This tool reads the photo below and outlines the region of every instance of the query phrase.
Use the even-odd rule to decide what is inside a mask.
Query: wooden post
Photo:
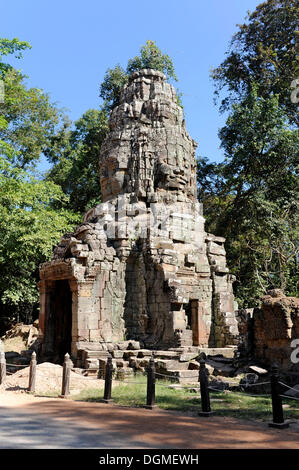
[[[6,362],[5,355],[4,351],[1,351],[0,354],[0,385],[4,384],[5,383],[6,375]]]
[[[35,391],[36,377],[36,367],[37,363],[36,358],[36,354],[37,353],[33,352],[31,358],[30,366],[29,379],[29,386],[28,391],[32,393],[36,392]]]
[[[102,359],[99,359],[98,362],[99,366],[97,376],[98,379],[102,379],[104,375],[103,373],[102,375],[103,370],[101,368]]]
[[[73,364],[68,353],[66,353],[65,356],[63,367],[62,387],[62,391],[60,397],[63,398],[67,397],[70,393],[69,386],[70,388],[70,374],[71,368]]]
[[[289,427],[288,423],[284,422],[282,402],[282,399],[280,395],[280,389],[278,368],[277,364],[273,364],[271,378],[271,394],[272,402],[273,422],[268,423],[270,427],[275,427],[280,429]]]
[[[198,413],[199,416],[208,417],[214,414],[211,410],[209,392],[208,383],[208,379],[205,364],[206,355],[202,355],[199,362],[200,362],[199,376],[200,386],[201,399],[202,411]]]
[[[113,402],[113,399],[111,398],[112,382],[113,367],[111,354],[110,354],[107,359],[105,374],[105,382],[104,393],[104,397],[101,401],[104,403],[109,403]]]
[[[149,409],[153,409],[157,407],[157,405],[155,405],[155,367],[154,356],[152,355],[150,359],[148,368],[147,369],[147,399],[146,403],[145,408]]]

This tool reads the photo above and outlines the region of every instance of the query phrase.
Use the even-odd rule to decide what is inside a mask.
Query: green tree
[[[78,220],[78,215],[66,209],[67,197],[59,186],[52,182],[43,180],[35,174],[34,167],[54,130],[59,114],[55,107],[51,104],[47,95],[40,90],[27,88],[24,82],[24,76],[9,64],[0,61],[0,73],[5,85],[4,103],[0,103],[0,229],[1,233],[0,250],[0,330],[4,330],[12,320],[30,321],[37,312],[38,291],[37,286],[39,264],[50,258],[53,247],[65,231],[70,230]],[[29,47],[28,43],[17,40],[0,39],[0,52],[2,56],[13,54],[17,57],[21,57],[21,51]],[[58,205],[60,210],[55,210]]]
[[[226,59],[211,72],[216,86],[216,95],[219,96],[221,91],[226,91],[225,95],[221,102],[221,110],[230,110],[232,102],[237,101],[245,97],[250,90],[252,82],[259,83],[259,96],[268,97],[273,93],[279,96],[279,104],[286,114],[290,122],[298,124],[298,112],[297,105],[291,102],[290,96],[291,92],[290,86],[292,81],[299,77],[298,34],[299,5],[297,0],[269,0],[257,6],[255,11],[248,15],[246,23],[239,25],[239,29],[232,39],[230,48]]]
[[[2,61],[2,56],[12,55],[18,59],[22,58],[22,51],[31,48],[31,45],[27,42],[21,41],[17,38],[12,39],[0,38],[0,75],[5,75],[3,74],[13,67],[9,64]]]
[[[100,86],[100,98],[102,98],[104,102],[104,108],[109,112],[112,108],[118,104],[121,90],[128,81],[128,75],[124,69],[118,64],[112,69],[108,68],[105,74],[104,79]]]
[[[169,56],[167,54],[163,54],[154,41],[148,40],[145,45],[141,47],[139,55],[131,59],[129,59],[126,70],[127,74],[131,74],[135,71],[142,69],[154,69],[159,71],[165,73],[167,78],[176,81],[178,80],[175,71],[173,63]]]
[[[37,286],[38,276],[38,267],[40,263],[51,258],[52,249],[63,233],[71,229],[78,220],[77,215],[63,208],[58,211],[53,208],[58,202],[62,206],[66,201],[66,197],[60,187],[51,182],[39,180],[26,171],[14,167],[4,158],[0,156],[0,230],[1,234],[0,247],[0,329],[15,320],[30,321],[37,308],[38,294]]]
[[[255,11],[247,16],[247,22],[238,26],[238,31],[233,37],[226,59],[212,71],[217,99],[221,96],[220,111],[229,113],[226,125],[220,130],[219,135],[226,159],[220,164],[212,164],[202,159],[198,164],[199,197],[204,204],[208,230],[227,237],[226,245],[229,266],[237,278],[235,290],[241,306],[252,306],[257,304],[260,296],[270,287],[276,286],[284,289],[287,294],[298,295],[298,184],[297,173],[298,133],[294,124],[298,123],[297,105],[291,101],[291,82],[298,77],[299,65],[296,41],[299,6],[295,0],[269,0],[256,7]]]
[[[26,42],[22,42],[15,38],[11,40],[3,38],[0,38],[0,79],[3,84],[3,93],[5,93],[4,81],[5,75],[8,70],[12,70],[12,66],[10,64],[2,62],[2,56],[6,56],[12,53],[16,58],[20,58],[23,56],[21,51],[27,48],[31,48],[30,44]],[[8,143],[2,139],[2,133],[7,132],[8,126],[8,122],[4,115],[4,106],[1,107],[1,103],[0,101],[0,155],[4,155],[8,158],[12,159],[14,152],[12,146]],[[1,100],[4,101],[4,97],[1,96]]]
[[[292,296],[297,294],[299,277],[295,275],[298,252],[298,180],[296,174],[298,170],[298,158],[299,133],[289,126],[287,117],[279,105],[278,95],[263,99],[259,96],[258,87],[253,85],[251,90],[241,102],[232,106],[232,111],[220,133],[221,142],[226,156],[225,163],[208,167],[206,162],[200,163],[198,175],[199,183],[216,179],[219,183],[217,188],[204,186],[200,193],[201,200],[208,201],[208,226],[212,227],[218,235],[225,236],[228,259],[231,270],[237,276],[236,293],[241,305],[246,306],[253,306],[269,287],[280,287]],[[219,215],[215,223],[214,214]]]
[[[149,40],[141,47],[139,55],[133,58],[128,60],[127,66],[125,71],[118,63],[113,69],[108,68],[104,77],[104,79],[100,86],[100,96],[103,100],[105,109],[109,112],[119,102],[120,92],[122,88],[128,81],[129,75],[135,71],[145,68],[151,68],[164,73],[169,80],[178,81],[177,77],[175,73],[173,62],[167,54],[163,54],[154,41]],[[181,98],[181,93],[178,92],[178,104],[182,107]]]
[[[24,75],[10,67],[3,76],[5,95],[4,103],[0,103],[0,112],[1,118],[8,124],[0,129],[0,139],[10,145],[14,151],[11,160],[14,165],[24,169],[37,164],[43,151],[49,144],[51,137],[55,132],[56,127],[59,123],[61,114],[50,101],[49,96],[40,89],[32,88],[27,88]]]
[[[36,165],[42,152],[47,145],[51,136],[55,133],[55,128],[59,122],[61,115],[60,111],[51,103],[48,95],[41,90],[36,88],[28,88],[25,82],[26,76],[12,67],[11,65],[2,61],[1,57],[12,54],[17,58],[22,58],[22,51],[31,47],[29,43],[14,38],[13,40],[5,39],[0,39],[0,76],[4,84],[5,99],[0,104],[0,142],[2,142],[2,152],[4,149],[4,141],[6,150],[9,148],[13,150],[5,155],[14,165],[24,169],[31,165]]]
[[[97,110],[91,109],[86,112],[75,124],[73,129],[70,122],[67,119],[57,134],[51,139],[50,144],[45,154],[50,162],[54,165],[47,175],[47,180],[52,181],[59,185],[69,198],[68,207],[77,212],[84,213],[89,209],[100,203],[100,183],[98,166],[100,150],[101,145],[108,132],[108,128],[107,115],[104,109]]]

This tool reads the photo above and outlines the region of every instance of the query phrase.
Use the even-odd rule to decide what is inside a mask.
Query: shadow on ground
[[[69,400],[59,400],[55,399],[28,404],[14,408],[0,407],[0,448],[143,448],[256,448],[299,448],[298,439],[299,435],[296,429],[279,430],[269,428],[267,424],[246,422],[232,418],[215,416],[208,418],[186,416],[173,412],[158,410],[135,409],[97,403],[76,402]]]

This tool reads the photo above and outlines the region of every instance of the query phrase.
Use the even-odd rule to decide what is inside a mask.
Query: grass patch
[[[245,419],[252,419],[271,420],[272,414],[271,397],[250,396],[244,392],[210,392],[211,406],[212,410],[219,416],[227,416]],[[158,380],[156,383],[156,403],[161,409],[196,413],[201,410],[201,404],[200,393],[192,393],[186,388],[180,389],[168,388],[171,382]],[[146,401],[146,377],[142,376],[129,379],[130,384],[124,383],[113,387],[112,396],[115,404],[133,407],[143,407]],[[103,397],[103,390],[88,389],[83,391],[79,394],[72,397],[75,400],[94,402],[100,401]],[[299,419],[299,411],[298,402],[291,400],[284,400],[283,403],[289,406],[283,410],[285,419]]]

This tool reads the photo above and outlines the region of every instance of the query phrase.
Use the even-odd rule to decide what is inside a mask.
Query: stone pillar
[[[95,300],[93,294],[93,286],[94,280],[89,281],[81,281],[78,285],[78,289],[77,306],[76,310],[77,318],[73,320],[77,320],[77,325],[78,339],[80,340],[93,341],[100,338],[98,332],[98,328],[99,314],[95,310]]]
[[[41,280],[38,284],[39,289],[40,303],[39,324],[39,330],[38,337],[40,342],[42,342],[44,337],[45,327],[46,304],[46,282],[45,280]]]
[[[76,280],[70,280],[69,283],[70,289],[72,293],[72,330],[71,335],[72,333],[71,352],[71,356],[75,358],[77,354],[77,346],[76,344],[78,340],[78,281]]]

